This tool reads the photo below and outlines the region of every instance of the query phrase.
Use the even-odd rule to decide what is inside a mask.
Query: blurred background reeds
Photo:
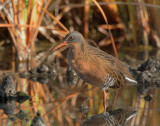
[[[30,100],[23,103],[16,103],[16,107],[14,113],[10,115],[5,114],[2,109],[0,112],[0,125],[30,125],[32,120],[38,111],[40,112],[47,125],[64,126],[79,126],[84,122],[86,118],[103,112],[103,95],[100,89],[88,85],[73,73],[73,82],[68,82],[66,71],[67,69],[66,48],[62,48],[57,51],[50,54],[49,53],[51,47],[59,43],[69,31],[78,31],[82,33],[87,41],[92,45],[105,51],[112,55],[113,55],[126,62],[134,68],[152,56],[156,59],[160,59],[159,51],[160,45],[160,0],[64,0],[0,0],[0,70],[1,80],[6,75],[12,75],[16,84],[17,91],[24,91],[33,97]],[[159,111],[160,105],[158,98],[160,93],[158,89],[152,89],[149,91],[155,97],[154,101],[150,103],[144,100],[144,96],[149,92],[143,94],[139,94],[136,87],[129,87],[131,86],[118,90],[118,97],[116,101],[113,100],[116,96],[116,92],[111,90],[108,100],[109,105],[112,105],[114,109],[132,107],[138,112],[137,116],[129,122],[129,126],[155,126],[160,125],[160,115]],[[55,75],[52,79],[42,84],[38,82],[34,82],[34,79],[30,80],[19,78],[18,73],[30,70],[44,63],[53,67]],[[24,109],[28,115],[26,119],[17,119],[13,121],[13,117],[20,109]]]

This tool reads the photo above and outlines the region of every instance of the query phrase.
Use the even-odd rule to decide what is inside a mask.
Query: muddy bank
[[[148,59],[147,61],[142,64],[136,69],[131,69],[130,67],[130,70],[133,76],[138,83],[137,88],[138,92],[141,94],[142,94],[146,93],[149,89],[154,88],[160,88],[160,62],[156,60],[152,59]]]

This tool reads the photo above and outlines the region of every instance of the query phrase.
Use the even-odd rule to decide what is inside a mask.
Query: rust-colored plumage
[[[87,82],[93,85],[101,88],[105,90],[106,89],[109,87],[112,88],[118,88],[124,86],[127,82],[136,83],[136,81],[134,81],[128,70],[124,64],[116,58],[108,54],[103,51],[88,44],[87,43],[83,37],[79,32],[78,32],[75,31],[68,34],[67,34],[63,41],[57,46],[52,50],[55,50],[60,47],[65,45],[69,45],[69,49],[67,57],[68,59],[69,64],[82,79]]]

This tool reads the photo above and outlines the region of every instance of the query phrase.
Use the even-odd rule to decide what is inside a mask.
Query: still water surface
[[[30,125],[37,112],[39,113],[45,122],[47,126],[70,126],[91,125],[97,125],[99,124],[104,125],[104,122],[109,125],[119,123],[123,125],[126,120],[127,116],[133,115],[135,117],[128,119],[127,126],[160,126],[160,99],[159,101],[160,92],[158,88],[151,88],[146,91],[142,94],[138,93],[137,86],[127,86],[123,88],[116,90],[109,90],[109,95],[107,99],[108,107],[109,105],[107,112],[103,112],[103,94],[102,90],[96,87],[91,86],[84,82],[78,77],[72,73],[66,73],[67,69],[66,57],[55,58],[54,63],[52,61],[52,71],[56,73],[47,80],[43,80],[44,78],[39,78],[40,81],[38,83],[36,77],[31,78],[27,79],[19,77],[19,73],[28,69],[34,68],[35,61],[29,66],[24,63],[20,63],[17,65],[13,55],[7,51],[5,51],[1,48],[0,50],[1,54],[0,61],[1,61],[0,65],[1,81],[5,75],[10,75],[13,77],[16,87],[16,91],[22,91],[30,95],[31,97],[30,99],[22,103],[15,102],[11,100],[4,103],[0,103],[1,108],[0,113],[0,125]],[[132,50],[134,51],[120,50],[119,53],[119,58],[134,68],[138,68],[136,67],[151,57],[155,59],[160,60],[160,50],[155,49],[151,51],[142,51]],[[153,100],[149,102],[143,99],[146,95],[153,96]],[[39,52],[37,56],[39,58],[45,49]],[[20,112],[24,112],[22,115],[18,114]],[[7,114],[6,109],[10,110]],[[70,79],[67,75],[71,75]],[[117,95],[117,99],[115,98]]]

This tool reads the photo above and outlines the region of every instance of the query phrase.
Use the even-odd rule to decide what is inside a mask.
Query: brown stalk
[[[13,40],[13,42],[17,48],[17,45],[15,37],[13,33],[15,33],[11,30],[14,30],[12,28],[8,28],[10,34]],[[1,10],[0,13],[0,14],[5,23],[9,23],[6,21],[6,19],[3,13],[2,12]]]
[[[17,27],[15,26],[22,27],[35,28],[37,27],[34,25],[25,24],[27,25],[16,24],[18,25],[14,24],[10,24],[6,23],[7,24],[0,24],[0,27]],[[67,34],[69,32],[61,31],[63,30],[54,29],[50,27],[43,26],[39,26],[39,28],[42,28],[56,31],[63,34]]]
[[[129,6],[127,5],[138,6],[144,6],[150,8],[155,8],[159,9],[160,7],[160,6],[156,4],[146,3],[131,2],[123,1],[125,2],[119,1],[112,1],[114,2],[109,1],[107,2],[99,2],[98,1],[99,5],[104,6],[107,4],[113,4],[122,5]],[[72,8],[78,8],[83,7],[86,5],[83,3],[74,3],[67,5],[63,5],[59,6],[59,9],[62,9],[68,7],[68,6]],[[89,6],[93,6],[92,7],[96,5],[91,3],[90,2]],[[147,0],[145,1],[149,1],[151,0]]]
[[[67,96],[59,99],[57,100],[55,100],[49,103],[45,104],[46,105],[53,105],[53,103],[56,104],[57,102],[61,102],[66,101],[71,98],[76,96],[81,93],[79,92],[77,93],[75,93]],[[33,102],[31,98],[30,103],[33,104],[28,107],[22,107],[20,107],[24,109],[25,108],[25,109],[28,108],[35,108],[39,106],[43,106],[41,104],[37,105],[33,105],[34,101]],[[33,90],[31,91],[30,89],[29,93],[31,96],[35,96],[35,92]],[[32,86],[33,85],[29,83],[28,87],[32,89],[34,88],[30,86]],[[58,106],[58,105],[57,104],[57,106]],[[44,114],[44,116],[45,116],[45,115]]]
[[[17,23],[17,11],[16,6],[14,1],[12,0],[12,5],[14,16],[14,21],[16,25]]]
[[[68,99],[66,99],[66,100],[61,102],[60,104],[56,106],[52,109],[48,111],[48,112],[43,115],[43,116],[47,116],[46,115],[51,113],[52,112],[53,112],[61,107]]]
[[[25,28],[20,27],[16,26],[17,31],[21,33],[20,34],[16,33],[17,38],[17,42],[19,47],[19,50],[23,52],[24,51],[28,53],[28,51],[29,51],[27,46],[26,43],[27,45],[26,40],[26,35]],[[18,24],[23,24],[24,22],[24,10],[23,12],[24,8],[24,1],[18,0],[18,6],[17,21]],[[23,46],[23,49],[19,46],[24,45]]]
[[[63,121],[59,119],[57,113],[56,112],[52,112],[54,116],[58,121],[60,125],[60,126],[64,126]]]
[[[144,47],[145,46],[149,46],[149,42],[148,38],[150,37],[148,37],[149,31],[151,29],[149,29],[147,21],[145,15],[144,8],[141,6],[140,5],[137,9],[137,15],[139,16],[137,16],[139,20],[140,24],[139,22],[140,29],[140,33],[142,36],[141,38],[143,42]],[[138,3],[142,3],[142,1],[141,0],[137,0]]]
[[[68,121],[69,125],[70,126],[74,126],[73,121],[68,115],[65,115],[65,119]]]
[[[31,4],[31,0],[27,1],[30,3],[28,3],[27,14],[28,14],[27,17],[28,17],[27,24],[29,27],[27,29],[27,36],[26,41],[28,46],[29,41],[31,37],[31,32],[33,27],[30,26],[32,25],[31,22],[32,18],[30,17],[32,16],[31,13],[32,11],[33,13],[31,6],[32,2]]]
[[[59,22],[62,17],[63,17],[64,13],[66,13],[70,11],[72,9],[69,7],[64,8],[56,17],[55,17]],[[58,22],[54,20],[53,23],[53,25],[56,25],[57,23]]]
[[[107,18],[103,10],[99,4],[96,0],[93,0],[93,1],[100,11],[106,23],[108,28],[106,28],[110,31],[109,32],[111,39],[112,44],[114,51],[116,57],[118,58],[117,50],[116,49],[114,40],[110,29],[109,26]]]
[[[87,38],[88,38],[89,28],[89,16],[90,6],[88,6],[89,2],[89,0],[85,0],[84,13],[84,27],[83,25],[84,29],[83,27],[84,31],[84,37]]]
[[[18,23],[17,21],[18,24],[23,24],[24,20],[24,12],[23,14],[24,10],[23,12],[24,8],[24,1],[20,0],[18,0],[18,5],[17,9],[18,7],[17,19]],[[25,33],[22,33],[23,30],[22,29],[18,29],[22,32],[20,33],[23,34]]]
[[[21,31],[18,27],[17,25],[15,28],[9,28],[11,36],[15,44],[17,50],[16,51],[18,52],[19,60],[24,60],[27,56],[26,54],[28,53],[28,49],[26,45],[25,39],[22,37],[25,35],[22,35]],[[13,17],[5,7],[3,9],[5,14],[7,15],[7,19],[6,23],[15,24],[14,18],[19,24],[19,20],[16,20],[15,16],[17,14],[14,14]],[[19,8],[18,11],[17,15],[19,13],[20,13],[19,11],[24,9]],[[16,16],[17,18],[19,15]],[[12,10],[14,7],[13,5],[13,7]],[[14,11],[16,11],[15,9]]]
[[[38,31],[38,28],[40,25],[43,18],[44,12],[41,12],[41,14],[38,20],[37,19],[38,23],[36,24],[36,28],[34,32],[33,36],[30,37],[31,39],[30,38],[29,43],[34,42],[38,33],[39,29]],[[44,7],[45,10],[49,5],[51,1],[52,0],[48,0]]]
[[[14,27],[18,26],[19,28],[24,27],[28,28],[29,29],[31,29],[32,27],[32,29],[36,27],[37,26],[31,25],[27,25],[29,24],[23,25],[17,24],[19,25],[13,24],[0,24],[0,27],[7,27],[11,29],[10,27]],[[62,37],[64,34],[64,36],[69,32],[61,31],[63,30],[54,29],[50,27],[43,26],[39,26],[39,28],[48,29],[54,31],[56,31],[57,34],[62,34]],[[27,36],[26,41],[27,42],[28,42],[28,40],[27,38],[31,38],[30,37],[30,33],[31,34],[29,31],[28,29],[27,35],[28,37]],[[14,39],[12,35],[14,33],[10,33],[13,39]],[[52,43],[54,42],[52,41],[51,41]],[[15,41],[16,41],[16,40],[15,39]],[[29,44],[27,44],[27,45],[28,45]]]
[[[46,13],[54,20],[67,32],[69,32],[69,30],[58,20],[49,12],[44,8],[43,7],[43,11]]]
[[[41,19],[40,21],[39,19],[41,15],[39,12],[40,11],[38,10],[43,8],[42,1],[33,1],[35,2],[32,8],[31,15],[31,17],[29,21],[30,25],[35,25],[35,28],[30,28],[30,26],[28,30],[29,32],[28,33],[30,37],[29,36],[27,44],[33,53],[34,50],[35,52],[35,43],[33,39],[35,39],[38,33],[38,27],[39,27],[41,23]],[[38,13],[35,13],[36,12]]]

